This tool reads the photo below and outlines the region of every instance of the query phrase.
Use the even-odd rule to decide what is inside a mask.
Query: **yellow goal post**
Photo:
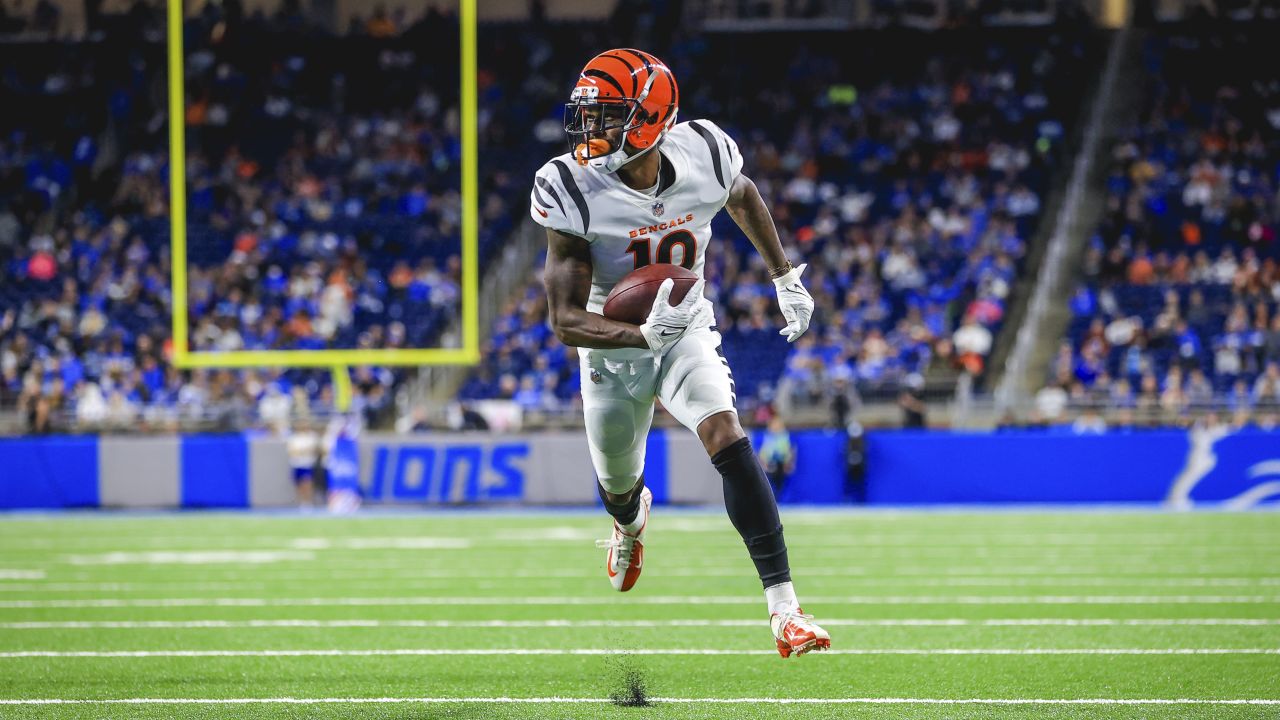
[[[352,366],[371,365],[394,366],[462,365],[479,363],[478,267],[477,86],[476,12],[477,0],[459,0],[460,41],[460,136],[462,155],[461,182],[461,315],[462,345],[455,348],[282,350],[192,351],[189,345],[188,294],[184,53],[183,48],[183,0],[167,0],[168,97],[170,173],[170,216],[173,364],[181,368],[238,368],[261,367],[300,368],[331,368],[334,372],[336,396],[349,396],[350,381],[346,369]]]

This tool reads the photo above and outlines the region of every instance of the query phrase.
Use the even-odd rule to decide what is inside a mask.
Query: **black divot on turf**
[[[630,657],[623,655],[609,658],[607,662],[612,665],[611,672],[616,674],[616,680],[618,684],[609,694],[610,699],[614,705],[621,707],[649,707],[653,704],[649,701],[645,675]]]

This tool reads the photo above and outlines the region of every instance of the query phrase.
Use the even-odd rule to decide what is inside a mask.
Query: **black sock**
[[[742,438],[716,453],[710,460],[722,476],[726,508],[731,522],[742,537],[765,588],[791,581],[786,547],[776,501],[767,478],[747,438]]]
[[[597,483],[599,494],[606,510],[619,524],[624,526],[635,521],[639,511],[641,492],[644,487],[644,479],[641,475],[631,493],[631,497],[629,501],[623,504],[617,504],[611,503],[603,485]]]

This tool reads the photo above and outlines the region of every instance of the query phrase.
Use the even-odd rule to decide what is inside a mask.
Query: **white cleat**
[[[794,655],[802,655],[812,650],[823,651],[829,649],[831,642],[829,633],[813,622],[813,616],[804,614],[799,608],[795,610],[771,615],[771,626],[779,653],[784,659]]]
[[[642,489],[640,497],[640,505],[637,518],[641,522],[638,534],[630,535],[624,531],[615,520],[612,539],[595,541],[598,548],[607,548],[606,569],[613,588],[621,592],[626,592],[633,587],[641,574],[643,562],[643,542],[652,500],[651,491],[647,487]]]

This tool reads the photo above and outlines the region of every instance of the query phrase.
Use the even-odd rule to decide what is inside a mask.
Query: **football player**
[[[614,49],[594,57],[582,70],[564,110],[571,151],[551,160],[537,172],[531,195],[531,217],[546,229],[548,250],[544,277],[552,326],[560,342],[579,347],[586,431],[601,498],[614,521],[612,539],[600,543],[607,549],[606,570],[614,589],[625,592],[635,585],[643,566],[643,546],[652,497],[643,480],[646,441],[657,397],[677,420],[696,433],[721,476],[727,513],[744,541],[764,587],[777,647],[783,657],[830,648],[829,634],[802,612],[794,592],[779,513],[769,482],[737,417],[732,373],[722,353],[712,305],[704,296],[701,278],[678,305],[669,304],[672,280],[663,281],[645,323],[637,326],[603,317],[602,307],[613,285],[629,272],[652,263],[676,263],[702,276],[714,216],[724,207],[767,262],[786,327],[780,332],[792,342],[806,331],[815,305],[800,279],[805,266],[794,267],[784,253],[770,213],[753,181],[741,172],[743,161],[735,141],[709,120],[677,123],[679,93],[672,71],[656,57],[634,49]]]

